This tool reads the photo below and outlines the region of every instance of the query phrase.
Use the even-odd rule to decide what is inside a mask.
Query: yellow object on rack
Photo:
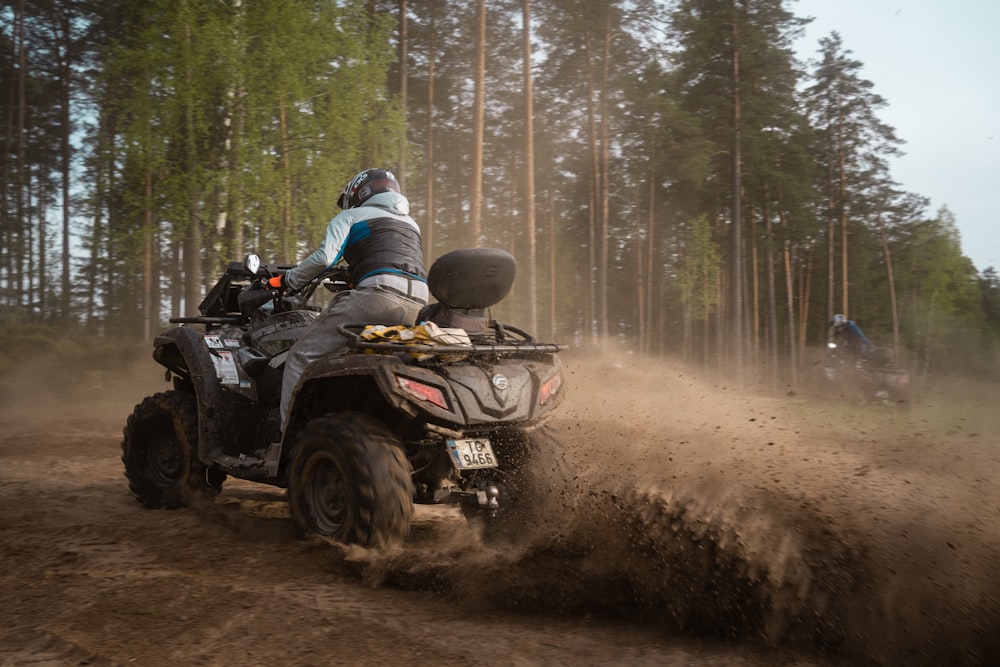
[[[370,342],[383,342],[410,345],[456,346],[466,346],[471,347],[472,343],[468,334],[464,329],[456,328],[443,328],[431,322],[424,322],[415,326],[397,325],[393,326],[379,325],[367,325],[359,335],[363,339]],[[410,352],[411,357],[419,361],[425,360],[438,355],[436,352],[422,351]],[[450,353],[441,356],[444,361],[459,361],[467,355]],[[364,353],[378,353],[378,351],[369,349]]]

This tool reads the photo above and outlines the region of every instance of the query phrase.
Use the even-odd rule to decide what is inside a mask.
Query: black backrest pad
[[[489,307],[501,301],[510,291],[516,274],[516,259],[504,250],[489,248],[470,248],[452,251],[441,256],[433,264],[428,275],[429,290],[437,300],[452,307],[472,309]]]

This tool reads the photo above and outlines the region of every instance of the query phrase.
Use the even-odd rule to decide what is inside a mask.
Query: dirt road
[[[134,403],[164,386],[151,361],[128,375],[46,372],[6,379],[0,410],[0,665],[497,665],[694,665],[999,664],[1000,647],[1000,423],[995,386],[932,392],[913,411],[867,408],[785,395],[760,395],[697,379],[670,365],[568,362],[570,399],[554,425],[580,472],[569,490],[552,496],[545,524],[526,532],[518,545],[486,547],[458,515],[447,508],[419,508],[411,539],[397,552],[380,554],[295,541],[282,491],[229,480],[214,503],[175,511],[146,511],[129,495],[119,459],[121,428]]]

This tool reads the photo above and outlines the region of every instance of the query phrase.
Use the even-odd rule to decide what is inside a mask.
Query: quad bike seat
[[[469,248],[451,251],[438,258],[433,264],[428,274],[429,291],[438,301],[422,308],[417,318],[417,322],[430,321],[442,327],[465,329],[470,335],[482,334],[489,329],[489,322],[485,314],[486,309],[501,301],[510,292],[516,273],[516,260],[511,254],[503,250],[491,248]]]

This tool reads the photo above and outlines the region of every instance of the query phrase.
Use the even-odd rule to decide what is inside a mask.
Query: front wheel
[[[180,391],[166,391],[148,397],[136,406],[124,429],[122,445],[122,460],[131,491],[142,504],[150,508],[176,508],[188,505],[195,494],[218,491],[224,478],[217,473],[210,477],[209,472],[197,457],[198,429],[197,401],[192,394]]]
[[[413,511],[413,487],[410,464],[396,437],[380,423],[363,414],[349,412],[323,416],[311,421],[299,435],[291,464],[288,491],[291,515],[301,536],[317,535],[330,537],[340,542],[368,547],[389,547],[401,544],[408,534]]]

